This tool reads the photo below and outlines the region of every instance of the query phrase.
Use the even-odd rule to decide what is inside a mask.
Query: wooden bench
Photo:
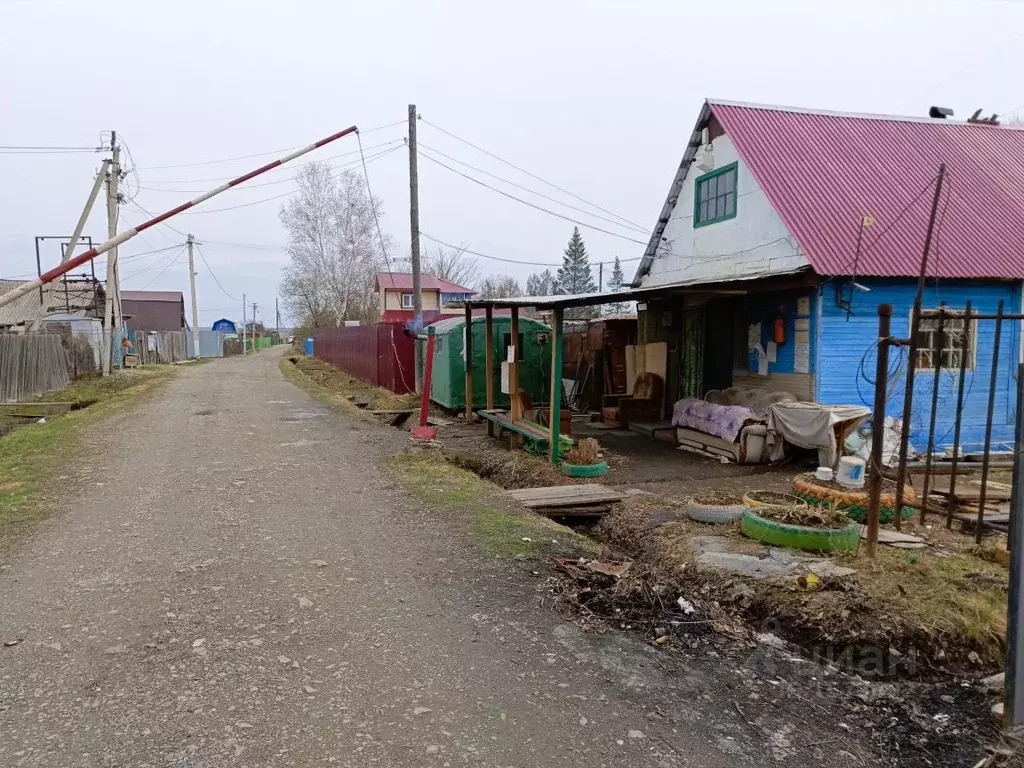
[[[527,420],[514,421],[505,410],[490,410],[484,409],[476,412],[483,418],[499,426],[499,430],[505,429],[523,436],[527,440],[526,450],[538,453],[545,452],[551,438],[551,431],[535,422]]]

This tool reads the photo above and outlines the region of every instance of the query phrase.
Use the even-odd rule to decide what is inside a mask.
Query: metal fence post
[[[872,438],[871,457],[868,475],[869,491],[869,506],[867,522],[867,554],[874,558],[877,545],[879,525],[880,499],[882,480],[881,470],[884,439],[885,415],[887,397],[888,359],[891,317],[893,310],[892,304],[880,304],[877,311],[879,319],[876,355],[876,372],[874,410],[872,418]]]
[[[999,299],[997,307],[994,336],[994,345],[992,357],[992,366],[988,404],[981,482],[975,538],[976,543],[980,544],[982,539],[984,523],[984,509],[987,498],[987,484],[989,473],[991,446],[992,424],[994,414],[996,391],[999,374],[999,356],[1003,316],[1003,300]]]
[[[1024,436],[1024,365],[1018,365],[1015,423],[1015,447],[1013,465],[1011,503],[1008,542],[1010,553],[1010,572],[1007,619],[1007,650],[1006,659],[1003,727],[1008,730],[1016,726],[1018,715],[1024,715],[1024,641],[1021,631],[1021,601],[1024,596],[1024,524],[1020,516],[1024,513]]]

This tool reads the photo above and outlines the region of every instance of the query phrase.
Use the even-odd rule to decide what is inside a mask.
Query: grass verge
[[[502,496],[496,486],[481,479],[471,472],[457,467],[438,457],[410,453],[388,458],[384,464],[385,470],[401,484],[413,497],[442,512],[470,515],[474,535],[486,553],[504,557],[522,556],[541,559],[559,552],[573,551],[595,553],[599,546],[590,539],[566,527],[517,507]]]
[[[78,448],[81,429],[104,419],[145,396],[173,375],[172,366],[160,366],[121,372],[108,378],[76,381],[60,392],[49,393],[40,399],[50,402],[72,402],[87,406],[48,419],[46,424],[35,423],[16,428],[0,439],[0,541],[6,540],[46,514],[48,508],[41,497],[47,478],[57,472],[71,460]]]

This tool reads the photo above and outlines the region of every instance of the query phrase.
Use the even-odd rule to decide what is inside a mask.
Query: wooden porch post
[[[493,309],[489,304],[485,309],[485,350],[486,366],[485,370],[486,390],[486,407],[489,411],[494,409],[494,373],[493,369],[494,357],[493,320]],[[487,420],[489,436],[493,436],[494,421]]]
[[[465,345],[464,349],[465,357],[465,385],[466,407],[465,416],[467,424],[471,424],[473,420],[473,367],[472,358],[473,346],[472,342],[473,338],[472,331],[472,308],[471,303],[467,302],[465,306]]]
[[[563,307],[555,307],[553,311],[552,327],[551,374],[551,388],[549,417],[550,435],[549,445],[551,463],[557,465],[559,461],[560,407],[562,384],[562,333]]]

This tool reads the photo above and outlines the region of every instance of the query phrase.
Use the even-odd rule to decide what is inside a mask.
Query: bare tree
[[[531,274],[527,279],[526,288],[527,295],[534,296],[546,296],[555,295],[559,293],[557,282],[554,274],[549,270],[544,270],[543,272]]]
[[[481,277],[481,271],[479,263],[469,254],[464,246],[453,248],[439,245],[427,254],[424,263],[424,272],[466,287],[473,287]]]
[[[378,307],[372,288],[374,273],[383,268],[385,262],[374,219],[382,215],[382,205],[379,199],[370,200],[363,177],[347,170],[333,177],[330,167],[323,163],[311,163],[303,168],[297,176],[299,193],[280,209],[279,218],[287,233],[287,252],[290,258],[281,287],[286,306],[302,321],[318,325],[352,319],[370,321],[376,318]]]
[[[493,299],[517,297],[522,296],[522,289],[519,283],[514,278],[507,276],[486,277],[481,283],[476,298],[479,299]]]

